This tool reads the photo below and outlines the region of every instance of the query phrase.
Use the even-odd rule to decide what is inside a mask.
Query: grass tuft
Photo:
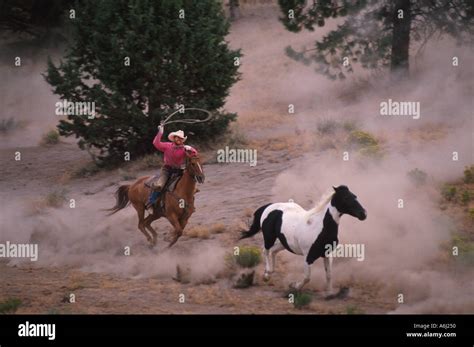
[[[15,313],[20,306],[21,306],[22,302],[20,299],[14,298],[10,298],[5,301],[0,303],[0,314],[4,314]]]
[[[53,130],[50,130],[43,135],[40,142],[41,145],[54,145],[59,143],[60,137],[60,136],[57,130],[55,129],[51,129]]]

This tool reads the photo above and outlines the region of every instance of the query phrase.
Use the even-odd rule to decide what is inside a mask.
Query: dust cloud
[[[60,99],[52,93],[51,88],[45,81],[42,75],[46,70],[46,60],[48,55],[55,58],[59,55],[60,49],[44,50],[38,47],[25,50],[25,48],[7,49],[3,46],[0,55],[0,75],[2,79],[0,90],[0,104],[2,108],[0,115],[0,120],[14,119],[16,125],[4,134],[0,134],[0,149],[7,148],[16,148],[37,146],[43,134],[57,125],[59,118],[55,113],[55,103]],[[20,67],[14,65],[16,56],[22,58]]]
[[[405,303],[397,306],[396,313],[472,312],[474,308],[472,297],[474,285],[472,268],[454,272],[442,260],[442,245],[450,244],[451,234],[455,228],[454,223],[439,208],[439,188],[444,182],[458,179],[462,174],[464,167],[473,163],[472,122],[472,69],[468,68],[474,61],[473,51],[456,47],[448,41],[441,41],[429,46],[418,60],[410,82],[392,84],[387,77],[380,76],[358,90],[349,91],[360,86],[360,80],[348,81],[335,99],[328,95],[328,102],[322,106],[310,101],[313,90],[321,90],[319,85],[307,84],[307,103],[300,106],[314,111],[297,116],[293,133],[288,132],[288,136],[299,136],[302,142],[310,142],[315,153],[305,153],[298,163],[278,176],[273,189],[275,201],[295,200],[308,209],[329,187],[345,184],[355,193],[368,212],[368,220],[361,222],[347,215],[342,218],[339,236],[341,243],[361,243],[365,245],[365,260],[360,262],[353,259],[337,262],[333,275],[340,281],[375,281],[384,283],[385,290],[396,302],[398,293],[404,294]],[[354,121],[358,129],[367,131],[379,139],[383,154],[382,159],[376,160],[359,155],[345,143],[347,136],[339,131],[329,135],[318,132],[317,126],[329,119],[339,122]],[[399,116],[389,117],[380,115],[380,103],[390,98],[394,100],[421,102],[421,119]],[[416,185],[407,174],[416,168],[427,173],[427,183]],[[332,136],[331,142],[334,146],[322,152],[318,150],[319,139]],[[317,265],[313,280],[321,287],[324,278],[322,266]],[[292,271],[301,277],[302,261],[291,259]],[[452,55],[459,55],[466,66],[455,68],[451,65]],[[343,161],[343,151],[349,151],[349,161]],[[404,208],[398,208],[399,199],[403,199]],[[453,152],[457,152],[458,160],[453,160]],[[353,93],[348,101],[347,93]]]
[[[273,188],[273,201],[286,201],[292,199],[308,209],[333,185],[347,184],[368,211],[368,220],[361,222],[347,216],[343,217],[339,234],[341,243],[364,243],[366,253],[365,261],[359,262],[354,259],[336,262],[334,276],[340,281],[374,281],[385,284],[385,290],[395,303],[399,293],[404,293],[405,303],[398,306],[394,313],[472,312],[474,308],[472,297],[474,286],[472,269],[455,271],[442,262],[442,245],[450,241],[454,223],[438,206],[440,185],[446,181],[458,179],[462,174],[464,167],[474,162],[472,135],[474,129],[472,116],[474,87],[474,53],[472,47],[458,46],[447,38],[432,41],[420,52],[413,46],[410,81],[394,83],[387,74],[378,71],[370,73],[359,70],[345,81],[331,81],[313,72],[313,66],[305,66],[281,54],[289,44],[295,49],[312,48],[315,40],[325,35],[336,23],[332,23],[313,32],[289,33],[276,23],[269,24],[268,16],[278,16],[278,10],[250,15],[245,24],[232,27],[231,44],[243,48],[242,66],[243,78],[233,89],[227,105],[239,109],[240,118],[244,122],[255,115],[268,117],[276,114],[284,116],[283,125],[275,123],[272,128],[273,135],[284,138],[299,137],[303,148],[309,148],[295,164],[277,176]],[[385,156],[379,161],[373,161],[358,155],[345,145],[347,135],[337,131],[333,134],[325,135],[318,132],[318,125],[329,120],[341,123],[350,121],[359,129],[369,132],[379,139]],[[380,116],[380,103],[388,100],[420,102],[421,112],[420,120],[407,116]],[[283,255],[289,262],[288,281],[302,276],[302,259],[292,255]],[[427,182],[423,185],[415,185],[406,174],[415,167],[427,173]],[[324,289],[323,266],[315,264],[312,283],[319,288]],[[321,138],[332,143],[329,150],[321,151]],[[343,161],[343,154],[346,150],[350,152],[350,161]],[[287,107],[294,104],[295,114],[289,116]],[[398,199],[404,199],[404,208],[398,208]],[[453,57],[458,58],[459,66],[453,66]],[[453,162],[453,152],[457,152],[459,159]]]
[[[223,270],[225,249],[211,239],[204,242],[191,242],[181,241],[172,248],[167,248],[168,243],[163,241],[163,234],[172,230],[163,219],[153,224],[159,235],[158,245],[153,249],[148,246],[144,237],[136,226],[137,217],[134,208],[128,208],[115,215],[108,217],[101,209],[111,204],[112,188],[92,198],[86,197],[76,200],[76,208],[71,208],[67,205],[61,208],[46,208],[31,214],[25,202],[8,205],[0,216],[1,233],[0,242],[21,243],[38,243],[38,260],[32,264],[29,259],[13,258],[9,259],[9,265],[23,264],[41,267],[61,266],[78,269],[89,272],[108,273],[134,278],[152,277],[165,278],[176,276],[178,266],[187,272],[190,279],[197,282],[211,280]]]

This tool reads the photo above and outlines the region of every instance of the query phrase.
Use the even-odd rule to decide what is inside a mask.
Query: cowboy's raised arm
[[[153,144],[155,148],[163,152],[164,151],[168,148],[168,144],[170,143],[161,142],[161,140],[164,130],[164,126],[162,125],[161,124],[158,128],[159,131],[158,132],[153,141]]]

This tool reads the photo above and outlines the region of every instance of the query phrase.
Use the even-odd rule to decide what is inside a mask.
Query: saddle
[[[175,188],[177,183],[183,174],[183,170],[181,169],[172,170],[172,171],[170,176],[162,188],[160,196],[155,204],[159,206],[164,211],[165,196],[168,192],[172,193]],[[152,177],[144,183],[146,187],[152,188],[154,182],[161,178],[159,173]]]

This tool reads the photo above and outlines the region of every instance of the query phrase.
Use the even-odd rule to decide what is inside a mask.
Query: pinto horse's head
[[[348,214],[361,220],[365,220],[367,217],[367,213],[361,204],[357,201],[357,196],[350,191],[347,186],[343,185],[337,187],[333,187],[335,192],[332,198],[331,203],[341,214]]]
[[[204,183],[205,177],[204,173],[199,156],[195,155],[188,158],[186,168],[190,175],[199,183]]]

